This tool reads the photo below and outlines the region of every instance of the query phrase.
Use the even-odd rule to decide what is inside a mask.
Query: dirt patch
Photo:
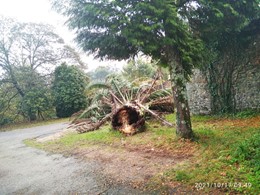
[[[175,165],[188,159],[193,155],[187,155],[174,154],[162,149],[150,148],[146,146],[139,147],[141,146],[136,147],[129,145],[114,146],[100,145],[97,145],[82,149],[74,151],[73,155],[87,160],[91,160],[95,161],[99,163],[101,168],[100,172],[106,177],[113,183],[125,183],[129,184],[134,187],[141,188],[145,187],[145,184],[154,176],[160,174],[169,169],[172,169]]]

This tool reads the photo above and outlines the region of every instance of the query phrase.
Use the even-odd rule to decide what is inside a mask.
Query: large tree
[[[81,66],[82,64],[76,52],[70,47],[65,45],[65,44],[61,37],[54,33],[53,27],[44,24],[28,23],[21,23],[9,18],[0,18],[0,83],[3,87],[2,89],[10,88],[13,92],[11,96],[4,96],[11,99],[2,102],[13,102],[14,98],[13,95],[18,99],[17,111],[31,121],[37,119],[37,114],[42,117],[42,111],[49,110],[49,103],[51,100],[49,94],[51,93],[46,89],[49,89],[50,81],[50,75],[54,66],[55,65],[64,61],[78,61]],[[8,106],[10,106],[10,104],[2,104]]]
[[[200,53],[202,46],[201,42],[195,37],[190,28],[185,17],[181,15],[181,10],[190,5],[189,1],[157,0],[144,0],[140,1],[132,0],[88,0],[84,1],[78,0],[67,0],[63,1],[54,1],[54,5],[64,14],[69,17],[68,23],[71,28],[76,30],[78,44],[85,50],[94,53],[96,57],[112,59],[127,59],[141,52],[152,57],[153,59],[158,60],[163,64],[169,68],[177,117],[176,124],[177,122],[176,132],[180,137],[192,139],[193,135],[190,118],[190,114],[186,92],[186,83],[192,72],[192,68],[198,65],[200,60]]]

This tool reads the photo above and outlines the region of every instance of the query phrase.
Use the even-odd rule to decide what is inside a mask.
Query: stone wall
[[[189,102],[190,110],[192,114],[210,114],[211,110],[211,101],[210,94],[207,87],[207,82],[205,76],[197,69],[195,69],[193,73],[193,75],[190,81],[187,85],[187,93]]]
[[[260,65],[258,64],[244,67],[242,67],[242,70],[238,70],[233,74],[234,89],[236,108],[238,111],[249,109],[260,109]],[[192,114],[211,114],[211,97],[208,88],[207,81],[205,75],[200,71],[196,69],[193,76],[192,76],[191,80],[187,85],[187,93],[189,101],[190,110]]]
[[[235,88],[234,86],[235,94],[235,98],[236,106],[237,110],[254,109],[260,109],[260,65],[258,64],[256,65],[247,65],[246,70],[239,71],[239,73],[235,74],[234,78]]]

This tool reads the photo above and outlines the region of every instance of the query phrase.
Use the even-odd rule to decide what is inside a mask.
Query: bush
[[[54,100],[55,104],[57,117],[61,118],[64,117],[70,117],[72,114],[77,112],[86,107],[86,98],[84,94],[86,83],[86,78],[84,75],[77,67],[73,66],[67,66],[66,64],[62,64],[62,65],[56,68],[55,71],[55,77],[53,85]]]
[[[5,117],[3,118],[1,118],[0,121],[0,126],[2,126],[10,124],[13,122],[13,119],[12,119],[8,117],[9,118]]]

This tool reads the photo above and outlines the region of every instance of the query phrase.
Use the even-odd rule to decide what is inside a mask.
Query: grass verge
[[[63,137],[59,140],[43,143],[38,143],[32,140],[27,140],[25,144],[35,147],[53,152],[57,152],[70,155],[76,150],[95,145],[99,145],[113,147],[120,147],[122,142],[130,147],[146,148],[146,147],[158,149],[162,151],[182,156],[187,156],[188,160],[175,166],[161,174],[154,176],[151,180],[152,185],[174,187],[176,183],[202,193],[212,193],[217,192],[229,194],[237,193],[242,194],[259,194],[260,178],[260,115],[257,116],[224,118],[207,116],[192,116],[193,129],[197,139],[193,142],[177,138],[173,129],[159,125],[155,121],[147,123],[147,131],[130,137],[126,137],[115,131],[112,131],[109,126],[105,126],[101,130],[82,134],[71,134]],[[174,121],[176,118],[172,115],[166,115],[167,120]]]
[[[29,128],[37,126],[47,125],[57,123],[64,122],[68,122],[69,120],[69,118],[63,118],[61,119],[54,119],[43,121],[27,122],[14,124],[2,126],[0,126],[0,132],[11,131],[17,129],[22,129]]]

